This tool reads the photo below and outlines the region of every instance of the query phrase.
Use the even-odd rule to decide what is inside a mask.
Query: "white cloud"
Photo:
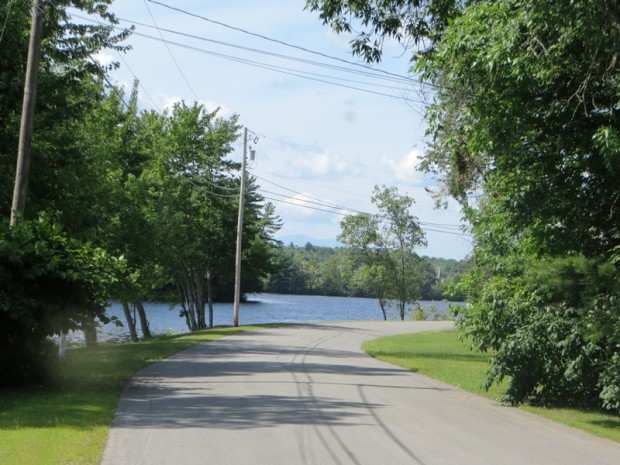
[[[346,161],[340,160],[326,152],[322,153],[323,154],[310,155],[298,158],[295,164],[304,171],[304,174],[314,176],[324,176],[350,173],[351,169],[347,165]]]
[[[94,55],[94,60],[98,62],[99,64],[103,66],[107,66],[113,63],[114,61],[114,57],[110,54],[101,51]]]
[[[212,100],[202,100],[202,99],[198,101],[210,112],[219,109],[218,116],[225,118],[232,116],[233,112],[230,108],[225,105],[216,102]]]
[[[183,100],[181,97],[177,96],[172,96],[161,93],[158,94],[158,99],[161,103],[161,107],[168,110],[171,110],[173,106],[177,103],[179,103]]]
[[[390,159],[386,157],[381,157],[381,163],[393,170],[393,173],[396,179],[403,181],[410,181],[412,177],[423,178],[422,174],[416,171],[421,160],[423,154],[421,150],[415,148],[397,160]]]

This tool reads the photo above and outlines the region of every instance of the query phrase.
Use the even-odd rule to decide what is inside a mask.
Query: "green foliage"
[[[212,306],[208,320],[205,315],[205,305],[216,299],[227,300],[233,295],[239,182],[236,172],[241,167],[227,159],[238,136],[237,115],[227,119],[218,116],[217,111],[209,112],[200,104],[188,105],[182,102],[175,105],[169,113],[158,114],[153,112],[141,115],[151,140],[151,154],[138,180],[141,212],[152,233],[152,250],[155,261],[160,264],[169,280],[176,288],[190,329],[204,329],[212,324]],[[259,291],[262,277],[276,271],[274,232],[280,227],[272,205],[266,204],[257,191],[255,179],[248,179],[244,209],[242,269],[242,292]]]
[[[307,244],[303,248],[290,244],[278,249],[277,256],[279,271],[270,274],[263,289],[267,292],[290,294],[370,297],[379,298],[381,288],[379,284],[385,280],[384,268],[378,266],[360,265],[358,253],[355,249],[323,247]],[[420,297],[424,300],[443,300],[464,301],[463,290],[456,286],[470,265],[466,261],[450,259],[422,257],[420,262],[423,272]]]
[[[113,27],[97,24],[79,24],[69,18],[67,10],[69,6],[88,12],[96,12],[102,19],[115,23],[115,19],[108,10],[111,0],[83,0],[70,2],[62,0],[47,4],[44,24],[32,150],[32,164],[29,195],[26,207],[26,218],[36,218],[41,210],[60,214],[67,231],[73,233],[81,227],[83,218],[89,218],[91,210],[86,207],[92,186],[100,185],[89,170],[89,161],[79,144],[77,136],[84,121],[88,121],[88,114],[100,101],[102,94],[101,78],[105,70],[91,61],[90,56],[105,48],[125,49],[119,43],[128,36],[128,30],[117,33]],[[0,10],[4,22],[2,44],[0,48],[0,212],[9,216],[13,186],[30,25],[31,1],[15,0],[10,3],[3,2],[11,11]]]
[[[531,397],[543,402],[597,403],[618,411],[618,298],[620,294],[620,207],[618,185],[620,142],[620,9],[616,1],[590,0],[575,2],[525,2],[518,0],[437,1],[355,1],[325,0],[307,2],[308,8],[321,10],[321,18],[337,31],[360,30],[352,49],[369,60],[377,60],[383,37],[397,37],[414,44],[413,69],[435,88],[433,103],[427,110],[430,143],[422,167],[442,178],[442,189],[459,200],[472,227],[475,240],[472,272],[456,289],[468,293],[470,306],[458,313],[459,324],[481,349],[497,349],[487,383],[506,377],[511,378],[506,400],[517,403]],[[424,18],[426,29],[415,27],[417,18]],[[428,38],[426,47],[419,42]]]
[[[504,400],[509,403],[519,403],[529,398],[541,403],[564,403],[578,405],[601,405],[618,411],[617,362],[620,350],[620,307],[616,296],[620,290],[616,269],[605,262],[578,256],[530,259],[524,257],[519,264],[505,264],[503,274],[491,277],[470,276],[470,285],[479,284],[479,291],[472,299],[472,306],[458,310],[457,323],[479,349],[496,351],[486,383],[487,388],[496,380],[509,378],[510,382]]]
[[[110,287],[119,279],[124,267],[124,261],[113,257],[103,250],[68,237],[59,227],[44,220],[34,222],[24,222],[12,228],[5,222],[0,225],[0,312],[0,364],[3,374],[2,383],[20,383],[43,374],[50,348],[47,338],[69,330],[80,329],[92,323],[95,316],[106,323],[105,306]]]
[[[365,267],[363,282],[374,280],[374,290],[377,294],[383,311],[386,316],[384,302],[395,302],[398,307],[397,312],[401,320],[405,320],[406,308],[420,298],[424,271],[422,261],[416,252],[417,247],[426,245],[425,235],[414,216],[409,211],[414,202],[412,198],[399,194],[397,188],[375,187],[372,198],[379,211],[378,215],[361,214],[346,216],[341,223],[342,234],[338,238],[353,249],[359,266]]]
[[[135,304],[140,314],[144,337],[148,337],[148,322],[141,303],[158,289],[178,286],[184,305],[192,307],[199,317],[192,327],[206,328],[204,307],[217,291],[224,296],[232,286],[238,183],[236,173],[238,165],[227,160],[238,132],[237,117],[225,119],[197,104],[180,103],[164,113],[138,112],[137,82],[130,94],[108,84],[104,74],[118,65],[100,66],[92,59],[101,49],[124,50],[129,31],[115,28],[116,20],[108,9],[111,0],[61,0],[43,3],[45,11],[28,195],[24,224],[12,230],[2,223],[0,259],[0,339],[2,382],[15,382],[42,374],[45,355],[52,349],[47,337],[71,329],[93,330],[95,317],[106,320],[104,304],[112,298]],[[14,0],[0,9],[3,20],[0,54],[0,209],[9,217],[13,183],[30,22],[30,1]],[[261,279],[267,272],[276,272],[272,234],[279,226],[272,206],[265,205],[251,179],[244,224],[244,291],[259,290]],[[100,18],[106,22],[82,23],[69,12],[78,10]]]
[[[432,51],[434,43],[448,23],[449,19],[458,11],[457,7],[463,2],[456,0],[395,0],[389,1],[377,0],[357,1],[335,0],[306,0],[306,9],[320,12],[320,19],[331,26],[337,33],[356,33],[350,45],[354,53],[363,57],[368,62],[377,62],[381,60],[383,43],[386,37],[393,38],[404,46],[412,45],[422,50],[426,48]]]

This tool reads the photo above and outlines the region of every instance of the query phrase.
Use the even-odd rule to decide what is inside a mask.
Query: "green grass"
[[[506,382],[494,386],[488,391],[484,391],[481,387],[486,376],[490,355],[471,351],[467,343],[458,340],[457,331],[438,331],[387,337],[365,343],[363,347],[371,356],[486,397],[496,400],[500,400],[506,387]],[[573,408],[545,408],[524,404],[521,408],[552,420],[620,443],[620,416],[611,413],[596,411],[586,411]]]
[[[197,343],[210,341],[241,332],[256,329],[258,327],[217,328],[185,335],[157,337],[145,342],[121,344],[103,344],[96,347],[68,350],[67,360],[58,374],[55,387],[40,387],[18,390],[0,390],[0,464],[23,465],[78,465],[96,464],[100,461],[110,424],[121,392],[127,380],[140,369]]]

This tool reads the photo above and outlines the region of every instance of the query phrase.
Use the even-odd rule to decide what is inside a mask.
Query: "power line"
[[[311,210],[334,214],[345,217],[350,215],[341,211],[337,211],[320,208],[296,202],[290,200],[280,199],[267,196],[263,196],[265,199],[290,205]],[[443,230],[425,227],[422,222],[419,222],[420,228],[421,229],[426,232],[433,232],[457,236],[466,239],[472,236],[467,234],[454,232],[453,231]],[[366,213],[367,215],[376,217],[377,215]]]
[[[204,186],[197,183],[190,178],[182,178],[194,186],[200,189],[204,192],[210,195],[222,198],[229,199],[237,199],[238,194],[221,194],[210,191]],[[209,184],[215,187],[224,189],[229,190],[226,188],[207,182]],[[206,181],[205,179],[201,181]]]
[[[424,105],[425,102],[407,97],[362,88],[330,81],[327,79],[339,79],[336,77],[326,76],[322,79],[310,76],[310,73],[299,70],[293,70],[289,68],[273,65],[220,53],[189,45],[163,39],[167,44],[183,48],[200,53],[255,67],[309,80],[377,95],[400,100]],[[142,33],[135,32],[134,35],[157,41],[162,41],[162,39]]]
[[[424,105],[425,102],[402,96],[380,92],[330,81],[327,79],[338,79],[330,76],[325,76],[325,79],[314,78],[308,75],[310,73],[299,70],[293,70],[289,68],[273,65],[220,53],[189,45],[163,39],[165,42],[171,45],[208,55],[252,66],[277,72],[284,74],[341,87],[387,97],[400,100]],[[136,32],[135,35],[150,39],[157,41],[162,41],[162,39],[146,34]]]
[[[348,216],[348,214],[346,213],[314,207],[287,200],[274,198],[272,197],[264,196],[265,199],[272,200],[274,201],[292,205],[299,207],[308,209],[318,211],[335,214],[342,216]]]
[[[144,4],[163,42],[171,58],[184,81],[196,100],[200,100],[196,93],[190,84],[188,80],[171,51],[166,40],[165,40],[161,31],[150,9],[146,0],[144,0]]]
[[[302,182],[306,184],[321,188],[353,195],[360,197],[366,198],[367,196],[366,194],[362,194],[358,192],[354,192],[342,189],[340,189],[329,186],[319,184],[310,182],[304,179],[291,177],[273,173],[268,173],[272,176],[279,178],[298,182]],[[254,171],[265,172],[258,169],[254,169]]]
[[[339,213],[339,211],[343,212],[347,212],[346,214],[356,213],[358,214],[363,213],[358,211],[350,209],[346,207],[341,207],[327,203],[323,203],[322,201],[317,201],[301,198],[303,199],[298,199],[299,202],[303,202],[303,204],[310,204],[328,208],[334,209],[334,213]],[[265,193],[280,196],[286,199],[290,199],[292,198],[286,195],[266,190],[261,188],[260,190]]]
[[[313,210],[346,216],[351,213],[362,214],[366,214],[372,216],[377,216],[357,210],[330,203],[293,190],[267,180],[263,178],[258,178],[289,191],[317,201],[307,200],[302,200],[303,204],[287,200],[285,195],[268,191],[264,192],[283,197],[286,199],[281,199],[265,196],[261,196],[266,200],[271,200]],[[457,227],[456,225],[444,225],[437,223],[430,223],[418,222],[423,226],[432,226],[435,228],[444,228],[444,230],[426,227],[422,228],[423,230],[466,237],[465,234],[454,232],[454,228],[450,231],[449,229]],[[195,186],[202,189],[208,194],[224,198],[235,198],[237,195],[225,195],[210,191],[188,178],[183,177],[186,181]],[[105,80],[113,91],[118,94],[121,101],[129,110],[129,106],[124,100],[123,96],[118,93],[118,89],[111,83],[108,78],[104,75]],[[206,183],[218,188],[229,189],[222,186],[218,186],[208,182]],[[167,42],[163,37],[159,39],[147,36],[156,40]],[[306,204],[313,204],[323,208],[314,207]],[[91,55],[90,59],[94,61]],[[141,124],[143,122],[138,118]],[[364,165],[374,168],[370,165]],[[344,160],[355,163],[349,160]]]
[[[343,72],[349,73],[396,83],[407,84],[419,84],[418,81],[411,81],[411,79],[404,77],[396,77],[380,75],[372,68],[361,70],[344,67],[293,56],[240,45],[196,35],[185,32],[159,27],[159,30],[175,35],[228,47],[281,59],[287,60]],[[156,27],[135,20],[117,17],[119,21],[128,23],[134,26],[138,26],[153,29]]]
[[[354,213],[364,213],[364,212],[325,201],[316,197],[311,196],[307,194],[296,191],[258,176],[254,176],[257,178],[275,186],[290,192],[312,200],[308,200],[307,202],[316,204],[340,210],[347,211]],[[267,191],[266,192],[276,195],[283,195]]]
[[[404,93],[406,91],[401,88],[388,85],[356,80],[330,75],[326,75],[267,63],[213,51],[183,43],[169,40],[162,37],[155,37],[151,35],[139,32],[135,32],[132,34],[143,38],[165,43],[167,47],[171,45],[222,59],[279,73],[317,82],[350,89],[399,100],[406,102],[425,105],[426,102],[402,95],[397,95],[363,88],[338,82],[333,82],[334,80],[369,86],[384,88],[394,90],[400,90]],[[321,64],[309,61],[305,64],[313,64],[317,66],[322,66]],[[353,72],[353,70],[347,70],[343,68],[339,71],[348,72]],[[365,75],[378,80],[379,76]],[[140,24],[135,21],[130,24]],[[113,27],[120,29],[120,27],[112,25]],[[81,17],[81,19],[90,20],[87,18]],[[203,38],[199,38],[202,40],[210,40]],[[187,34],[178,33],[182,36]],[[288,56],[288,59],[295,59]],[[282,58],[287,57],[282,55]],[[269,52],[263,52],[269,54]]]
[[[294,190],[260,177],[254,176],[257,178],[293,193],[300,195],[309,199],[313,199],[316,201],[300,199],[301,202],[332,208],[337,211],[319,209],[319,211],[324,211],[346,216],[351,213],[356,214],[363,214],[377,217],[377,215],[351,208],[327,202],[312,196]],[[456,225],[418,221],[419,226],[425,226],[425,230],[462,236],[466,236],[468,235],[455,231],[460,230],[461,225]],[[277,195],[282,197],[286,197],[285,195],[261,189],[262,191],[273,195]],[[283,202],[303,207],[304,205],[296,202],[284,201]],[[385,216],[379,216],[380,218],[387,219]],[[345,214],[344,212],[350,212]]]
[[[375,69],[367,65],[354,62],[313,50],[260,34],[249,31],[245,29],[234,26],[199,15],[155,0],[147,0],[150,2],[180,13],[190,16],[236,31],[282,45],[333,60],[345,63],[350,65],[367,69]],[[389,76],[407,79],[412,82],[416,82],[416,80],[380,69],[375,70]],[[432,87],[436,87],[433,84],[424,82],[418,80],[417,83]]]

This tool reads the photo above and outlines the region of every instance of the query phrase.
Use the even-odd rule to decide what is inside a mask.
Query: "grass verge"
[[[245,326],[238,328],[219,328],[178,336],[162,336],[138,343],[104,344],[91,348],[81,348],[68,351],[66,362],[58,373],[55,387],[42,386],[25,390],[0,390],[0,464],[25,465],[94,465],[100,461],[107,435],[120,394],[126,382],[131,376],[144,367],[198,343],[211,341],[226,336],[259,328]]]
[[[499,401],[506,387],[506,383],[495,385],[488,391],[481,389],[489,364],[489,355],[473,352],[465,342],[459,341],[457,331],[436,331],[387,337],[368,342],[363,345],[364,350],[371,356],[486,397]],[[571,408],[547,408],[525,405],[520,408],[560,423],[583,430],[598,436],[620,443],[620,415],[597,411],[587,411]]]

